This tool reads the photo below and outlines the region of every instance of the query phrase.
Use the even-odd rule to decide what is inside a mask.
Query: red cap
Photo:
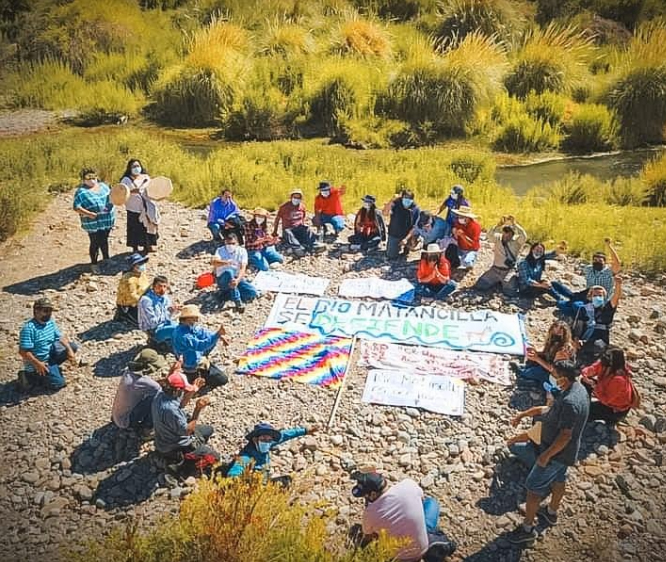
[[[168,376],[167,380],[169,384],[172,388],[184,390],[186,392],[193,392],[199,389],[197,387],[189,383],[185,375],[181,372],[175,372]]]

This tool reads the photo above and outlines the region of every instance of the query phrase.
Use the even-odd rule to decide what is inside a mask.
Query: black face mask
[[[551,343],[555,344],[559,344],[563,342],[563,338],[564,339],[562,335],[552,335],[551,338]]]
[[[593,262],[592,266],[594,271],[600,272],[604,267],[604,264],[601,262]]]

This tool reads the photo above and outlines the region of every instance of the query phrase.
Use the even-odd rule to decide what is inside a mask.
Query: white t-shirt
[[[216,277],[221,276],[226,271],[230,271],[235,278],[237,276],[241,265],[247,265],[248,261],[248,255],[246,250],[244,247],[237,245],[232,246],[222,245],[216,252],[215,256],[222,260],[230,260],[233,265],[224,265],[216,268]]]
[[[137,213],[140,213],[144,210],[142,196],[149,181],[151,177],[146,174],[141,174],[133,179],[126,176],[122,178],[121,183],[129,187],[130,190],[139,188],[139,193],[131,193],[125,205],[126,210]]]
[[[385,530],[390,537],[410,539],[410,543],[400,549],[396,555],[397,559],[404,562],[415,562],[420,560],[427,550],[429,545],[425,522],[423,503],[424,493],[417,483],[410,479],[405,479],[387,490],[376,500],[367,505],[363,515],[362,526],[365,535],[373,534]]]

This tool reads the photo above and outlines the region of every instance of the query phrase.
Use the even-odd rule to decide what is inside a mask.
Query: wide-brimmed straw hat
[[[437,253],[441,253],[442,251],[441,247],[436,243],[431,243],[422,251],[425,253],[432,254]]]
[[[459,216],[465,217],[473,219],[477,218],[478,215],[474,214],[469,206],[465,206],[463,205],[456,209],[457,208],[452,208],[451,211],[455,214]]]
[[[253,216],[260,216],[267,217],[269,216],[269,212],[265,209],[260,207],[256,207],[253,212]]]
[[[199,308],[197,305],[186,305],[181,308],[180,314],[180,318],[198,318],[201,316]]]
[[[301,197],[303,196],[303,192],[302,190],[298,188],[295,188],[290,191],[290,195],[300,195]]]

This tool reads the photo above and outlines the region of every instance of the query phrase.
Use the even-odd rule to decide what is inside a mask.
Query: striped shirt
[[[610,267],[606,266],[599,271],[595,271],[592,265],[586,265],[582,267],[582,272],[586,280],[586,288],[588,289],[593,286],[603,286],[607,293],[607,299],[611,298],[614,292],[614,275]]]
[[[91,212],[98,213],[98,216],[94,218],[80,216],[81,227],[87,232],[95,232],[103,230],[109,230],[114,226],[115,220],[115,208],[109,199],[110,191],[109,187],[105,184],[100,182],[98,192],[83,186],[79,187],[75,193],[73,204],[74,210],[81,208]]]
[[[44,362],[48,361],[51,346],[62,337],[60,330],[53,319],[45,323],[38,322],[33,318],[25,323],[20,333],[19,340],[19,348],[23,351],[29,351],[40,361]],[[24,369],[31,372],[35,372],[34,366],[25,360],[24,365]]]
[[[194,439],[194,435],[187,435],[187,417],[185,412],[180,405],[180,399],[161,391],[155,395],[152,402],[151,410],[155,435],[154,441],[156,450],[162,453],[168,453],[190,445]]]

